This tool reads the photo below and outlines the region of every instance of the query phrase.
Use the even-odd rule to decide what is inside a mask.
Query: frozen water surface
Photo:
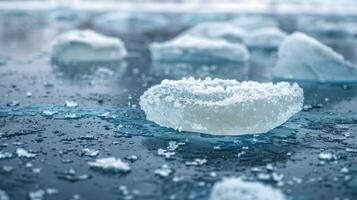
[[[268,83],[246,82],[241,83],[233,80],[213,79],[208,78],[203,80],[197,80],[190,78],[177,81],[164,80],[158,85],[152,87],[146,91],[140,99],[140,106],[145,112],[148,119],[157,123],[163,126],[181,130],[207,133],[215,135],[238,135],[260,133],[264,133],[280,125],[302,109],[303,101],[303,90],[296,84],[291,85],[283,82],[276,84]]]
[[[293,80],[307,81],[324,82],[357,82],[357,66],[345,60],[342,55],[339,54],[329,47],[310,37],[302,33],[294,33],[286,38],[280,46],[278,56],[278,61],[274,69],[273,74],[275,78]]]
[[[35,198],[52,199],[136,199],[140,200],[155,199],[191,199],[204,200],[209,199],[214,184],[226,177],[236,176],[250,182],[257,182],[281,191],[290,200],[318,199],[356,199],[357,181],[355,170],[357,166],[356,130],[357,114],[357,86],[351,83],[337,84],[323,84],[309,83],[299,84],[304,90],[304,110],[291,117],[287,122],[265,134],[233,136],[220,136],[182,131],[162,127],[148,120],[138,104],[141,96],[147,89],[175,73],[152,74],[153,65],[147,43],[170,40],[183,32],[166,33],[166,29],[141,35],[131,35],[112,34],[120,37],[128,50],[127,66],[122,68],[117,65],[109,66],[94,62],[84,65],[76,63],[69,66],[54,66],[50,64],[51,54],[47,50],[53,40],[62,33],[75,29],[91,29],[101,33],[110,34],[92,25],[96,17],[109,13],[101,7],[77,7],[66,12],[67,6],[46,8],[46,2],[42,1],[37,4],[43,8],[27,10],[28,2],[18,2],[11,11],[1,1],[0,10],[0,131],[0,191],[10,199],[28,200],[31,196]],[[204,21],[215,21],[229,20],[238,10],[230,6],[232,13],[216,12],[206,9],[205,13],[181,12],[177,6],[171,15],[172,25],[181,30],[187,29],[178,24],[192,24]],[[275,52],[255,49],[249,60],[249,74],[245,79],[270,82],[272,78],[261,79],[259,73],[270,74]],[[240,69],[237,63],[229,67],[213,60],[197,71],[197,75],[235,79],[239,79]],[[125,173],[88,166],[88,162],[111,157],[119,158],[130,166],[130,172]],[[355,40],[351,37],[347,42],[335,37],[329,45],[346,58],[355,62]],[[299,17],[292,14],[284,15],[279,8],[276,13],[268,15],[281,24],[281,29],[290,32],[295,31],[295,20]],[[36,156],[32,158],[18,157],[16,151],[19,147]],[[158,153],[159,149],[175,153],[168,159]],[[191,75],[190,68],[180,67],[178,74]],[[339,14],[340,18],[352,22],[356,17]],[[66,101],[74,102],[79,106],[67,107]],[[336,10],[342,1],[333,1],[336,5],[332,10]],[[108,6],[104,8],[116,12],[116,7]],[[312,11],[325,12],[315,6]],[[297,13],[306,12],[300,9],[293,9]],[[137,6],[131,8],[137,11],[143,7]],[[153,9],[163,8],[161,4]],[[120,6],[120,11],[126,11]],[[161,67],[159,71],[168,68]]]
[[[95,32],[90,30],[74,30],[62,34],[57,37],[53,43],[52,52],[52,59],[55,61],[64,63],[73,62],[91,62],[110,61],[121,61],[126,54],[126,50],[124,45],[122,41],[118,38],[108,37]]]

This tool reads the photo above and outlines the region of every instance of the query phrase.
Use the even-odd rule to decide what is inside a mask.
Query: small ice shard
[[[330,161],[333,160],[337,160],[337,156],[332,153],[328,152],[323,152],[319,154],[319,159],[322,160]]]
[[[194,27],[183,33],[184,34],[186,34],[198,37],[202,37],[212,39],[222,39],[228,41],[226,42],[242,43],[245,36],[246,32],[242,29],[229,23],[223,22],[205,22],[207,23],[202,23]]]
[[[29,193],[28,195],[30,200],[40,200],[44,199],[45,193],[45,191],[41,189],[38,189],[40,190],[29,192]]]
[[[246,36],[244,40],[245,44],[249,47],[256,48],[261,48],[276,49],[285,38],[287,35],[286,33],[278,28],[274,27],[268,27],[270,28],[265,28],[254,30],[250,32]]]
[[[71,108],[78,107],[78,103],[77,103],[73,101],[66,101],[65,104],[66,107]]]
[[[5,159],[9,159],[13,157],[13,154],[9,152],[6,152],[0,151],[0,160]]]
[[[273,76],[278,79],[307,81],[320,82],[352,82],[357,81],[357,67],[349,62],[344,60],[343,56],[335,52],[331,48],[308,36],[302,33],[294,33],[286,38],[279,47],[278,57],[278,61],[273,71]]]
[[[124,163],[121,159],[113,157],[110,157],[106,158],[96,159],[96,160],[92,162],[88,162],[88,164],[90,167],[98,169],[107,171],[120,172],[128,172],[131,170],[129,164],[125,162]]]
[[[97,150],[86,148],[85,147],[82,151],[82,155],[90,157],[96,157],[99,153],[99,151]]]
[[[36,154],[28,152],[28,151],[22,148],[17,148],[16,153],[18,157],[27,158],[33,158],[37,155]]]
[[[190,35],[183,35],[166,42],[154,43],[150,44],[150,48],[153,60],[156,60],[172,62],[187,62],[200,63],[209,62],[209,63],[216,62],[243,62],[247,61],[249,57],[249,53],[247,49],[244,45],[237,43],[230,43],[224,40],[220,39],[210,39],[192,36]]]
[[[112,33],[116,34],[121,33],[129,34],[136,33],[148,33],[157,31],[168,28],[172,25],[169,19],[161,14],[155,13],[150,13],[128,12],[112,12],[114,13],[105,14],[95,19],[93,24],[95,28],[103,31]]]
[[[154,171],[155,175],[162,177],[166,177],[172,174],[173,172],[173,170],[167,165],[165,164],[160,167],[162,168],[157,169]]]
[[[248,31],[264,28],[279,27],[279,25],[277,21],[272,18],[260,16],[241,16],[236,18],[231,21],[232,24],[241,28]]]
[[[10,199],[8,195],[5,191],[0,189],[0,200],[10,200]]]
[[[242,179],[234,177],[225,178],[220,182],[215,183],[211,192],[210,196],[210,200],[235,200],[239,199],[246,200],[285,200],[286,198],[284,194],[279,190],[263,184],[259,182],[251,182],[243,181]]]
[[[140,98],[140,105],[149,120],[153,121],[162,126],[169,127],[179,130],[206,133],[216,135],[238,135],[260,133],[264,133],[282,124],[286,121],[293,115],[301,110],[303,105],[303,90],[296,84],[291,84],[284,82],[275,84],[271,83],[245,82],[240,82],[233,80],[213,79],[207,78],[203,80],[191,78],[180,80],[164,80],[159,84],[148,89]]]
[[[123,42],[118,38],[111,37],[105,36],[90,30],[73,30],[68,32],[67,32],[60,35],[55,39],[52,45],[52,60],[55,62],[67,63],[78,62],[114,62],[123,60],[127,53]]]

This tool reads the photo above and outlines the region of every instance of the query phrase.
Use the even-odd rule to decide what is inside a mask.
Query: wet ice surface
[[[207,199],[210,195],[213,185],[224,177],[235,176],[254,182],[260,182],[278,189],[291,199],[324,199],[345,198],[354,199],[357,195],[356,169],[357,165],[356,131],[357,113],[357,86],[353,84],[304,84],[305,102],[304,110],[291,118],[283,125],[265,134],[234,137],[215,137],[204,134],[177,131],[160,127],[154,123],[146,120],[145,115],[138,107],[138,99],[148,87],[159,83],[171,74],[152,74],[148,48],[143,49],[142,40],[147,44],[152,42],[150,35],[132,38],[122,37],[129,50],[126,69],[118,66],[95,66],[91,68],[54,66],[50,65],[50,55],[46,48],[56,35],[79,25],[86,28],[87,23],[70,20],[51,23],[37,16],[19,12],[11,15],[2,15],[0,19],[1,25],[0,36],[0,58],[5,61],[0,66],[0,95],[1,101],[0,114],[0,195],[4,198],[17,199],[42,198],[51,199]],[[115,173],[111,171],[94,169],[87,164],[101,158],[119,158],[130,166],[130,171],[125,173]],[[249,79],[260,77],[267,74],[256,74],[265,71],[268,75],[271,68],[258,61],[275,54],[273,52],[258,52],[249,73]],[[349,42],[337,42],[335,46],[338,52],[345,50],[343,47],[353,44]],[[18,148],[36,156],[24,157],[17,154]],[[174,36],[159,38],[154,41],[166,41]],[[354,55],[350,50],[348,60]],[[221,78],[231,75],[222,73]],[[8,20],[14,25],[8,27]],[[209,74],[213,71],[205,71]]]

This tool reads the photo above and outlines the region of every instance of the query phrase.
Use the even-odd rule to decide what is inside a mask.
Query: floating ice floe
[[[194,27],[183,33],[184,34],[192,35],[192,36],[208,38],[213,39],[222,39],[228,41],[226,42],[242,43],[246,33],[244,30],[238,27],[226,22],[206,22],[198,25]]]
[[[345,60],[342,55],[338,54],[329,47],[310,37],[302,33],[294,33],[286,38],[279,47],[278,60],[276,65],[273,70],[273,76],[278,79],[307,81],[320,82],[353,82],[357,81],[357,67]]]
[[[60,35],[54,40],[52,47],[52,60],[56,62],[66,63],[71,62],[114,62],[123,60],[127,53],[124,45],[122,41],[118,38],[111,37],[105,36],[90,30],[74,30],[67,32]]]
[[[92,162],[88,162],[88,164],[90,167],[98,169],[107,171],[120,172],[129,172],[131,169],[128,163],[125,162],[118,158],[113,157],[110,157],[106,158],[96,159],[96,160]]]
[[[301,110],[303,105],[303,90],[296,84],[291,84],[284,82],[275,84],[271,83],[245,82],[240,82],[233,80],[212,79],[208,78],[204,80],[189,78],[180,80],[164,80],[159,84],[148,89],[140,98],[140,105],[149,120],[153,121],[162,126],[169,127],[180,130],[206,133],[216,135],[238,135],[260,133],[264,133],[280,125],[289,119],[293,115]]]
[[[256,48],[261,48],[276,49],[285,38],[287,35],[286,33],[278,28],[274,27],[267,27],[269,28],[265,28],[254,30],[248,33],[244,39],[245,44],[249,47]]]
[[[218,39],[210,39],[192,36],[190,35],[182,35],[170,41],[159,43],[154,43],[150,45],[150,48],[153,60],[156,60],[172,62],[193,62],[197,63],[206,62],[244,62],[248,60],[249,56],[249,52],[245,46],[237,43],[230,43],[224,40]]]
[[[215,183],[210,196],[210,200],[235,200],[239,199],[244,200],[285,200],[286,198],[284,194],[279,190],[263,184],[258,182],[251,182],[243,181],[242,179],[234,177],[225,178],[220,182]]]
[[[115,12],[113,13],[105,14],[95,19],[93,23],[94,27],[102,31],[118,34],[119,33],[129,34],[136,33],[140,33],[145,32],[143,33],[155,32],[170,27],[171,23],[169,19],[165,16],[159,13],[150,13],[128,12]]]
[[[261,16],[240,16],[230,21],[230,23],[243,29],[249,31],[264,28],[279,27],[279,25],[277,21],[272,18]]]

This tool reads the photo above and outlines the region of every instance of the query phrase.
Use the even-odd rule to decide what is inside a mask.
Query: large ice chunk
[[[229,42],[242,43],[244,38],[246,34],[246,32],[242,29],[229,23],[223,22],[206,22],[198,25],[190,29],[183,34],[187,34],[192,35],[194,36],[207,38],[216,39],[223,39]]]
[[[275,49],[277,49],[280,44],[285,38],[287,35],[286,33],[278,28],[274,27],[269,27],[271,28],[263,28],[255,30],[252,31],[247,34],[244,40],[245,44],[249,47],[254,48]]]
[[[249,53],[246,47],[238,43],[230,43],[223,40],[217,39],[210,39],[192,36],[190,35],[182,35],[170,41],[159,43],[154,43],[150,45],[150,48],[153,60],[167,61],[171,62],[195,62],[199,63],[204,62],[212,62],[216,63],[223,62],[243,62],[247,61],[249,57]]]
[[[225,178],[220,182],[215,183],[210,196],[210,200],[268,200],[285,200],[286,198],[284,194],[279,190],[263,184],[258,182],[251,182],[243,181],[242,179],[234,177]]]
[[[140,105],[149,120],[153,121],[162,126],[169,127],[180,130],[206,133],[216,135],[238,135],[260,133],[264,133],[280,125],[289,119],[293,115],[301,110],[303,103],[303,90],[296,84],[291,85],[285,82],[277,83],[240,82],[233,80],[212,79],[208,78],[203,80],[190,78],[180,80],[164,80],[159,84],[148,89],[140,98]]]
[[[261,16],[241,16],[236,18],[231,21],[232,24],[241,28],[248,31],[264,28],[279,27],[279,24],[275,19],[267,17]]]
[[[54,40],[52,47],[52,60],[57,62],[86,62],[119,61],[123,59],[127,52],[123,43],[119,38],[109,37],[102,35],[90,30],[74,30],[67,32],[60,35]]]
[[[278,57],[278,61],[273,71],[273,76],[279,79],[308,81],[325,82],[352,82],[357,81],[357,67],[349,62],[344,60],[343,56],[335,52],[331,48],[308,36],[302,33],[294,33],[286,38],[279,47]]]

